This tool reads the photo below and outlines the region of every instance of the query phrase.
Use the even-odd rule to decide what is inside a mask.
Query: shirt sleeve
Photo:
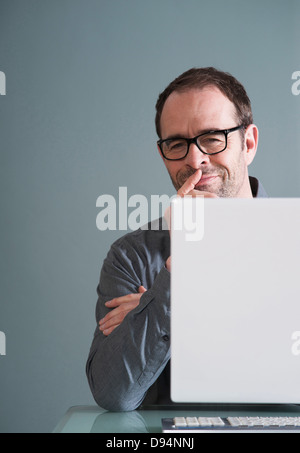
[[[151,270],[151,265],[143,253],[139,253],[132,247],[123,246],[113,245],[104,262],[97,291],[98,297],[96,312],[96,319],[97,325],[86,367],[87,376],[92,393],[97,404],[108,410],[115,411],[126,411],[135,410],[142,402],[149,388],[157,379],[165,367],[170,357],[170,274],[162,262],[159,269],[157,264]],[[106,336],[99,330],[98,322],[110,310],[103,304],[113,298],[132,293],[136,293],[142,284],[147,290],[141,297],[139,305],[126,316],[123,321],[110,335]]]

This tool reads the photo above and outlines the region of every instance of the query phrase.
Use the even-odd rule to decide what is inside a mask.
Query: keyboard
[[[162,420],[162,431],[166,433],[177,433],[181,432],[186,434],[190,433],[219,432],[277,432],[296,432],[300,433],[300,417],[291,417],[287,416],[279,417],[264,417],[260,416],[240,417],[186,417],[164,418]]]

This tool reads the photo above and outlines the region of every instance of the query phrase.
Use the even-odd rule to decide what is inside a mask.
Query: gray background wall
[[[0,356],[0,432],[51,431],[70,406],[94,404],[85,377],[85,364],[95,325],[96,288],[102,262],[112,241],[125,232],[115,231],[100,232],[96,227],[96,198],[103,193],[117,196],[119,186],[128,186],[128,195],[173,194],[173,189],[155,147],[154,106],[158,95],[173,78],[190,67],[212,65],[234,74],[245,86],[252,101],[255,121],[260,130],[259,152],[249,172],[260,178],[271,196],[300,196],[300,139],[299,128],[300,96],[292,96],[292,72],[299,70],[300,4],[299,0],[150,0],[0,0],[0,70],[6,73],[6,96],[0,96],[0,226],[1,230],[0,281],[0,331],[6,332],[7,356]]]

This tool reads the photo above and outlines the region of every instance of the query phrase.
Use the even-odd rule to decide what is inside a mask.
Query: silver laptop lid
[[[174,402],[236,403],[300,403],[300,199],[212,199],[194,198],[192,211],[190,201],[177,197],[172,203],[171,265],[171,397]],[[179,219],[185,208],[190,219],[180,225]],[[198,229],[190,216],[193,210],[193,220],[197,219]]]

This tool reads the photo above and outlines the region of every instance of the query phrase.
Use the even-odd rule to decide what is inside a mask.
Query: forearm
[[[139,305],[127,315],[121,325],[116,328],[111,334],[106,337],[97,329],[91,349],[87,367],[87,374],[92,392],[97,403],[104,408],[117,411],[134,410],[141,404],[149,387],[154,383],[166,365],[170,357],[170,274],[164,266],[155,279],[151,288],[141,297]]]

